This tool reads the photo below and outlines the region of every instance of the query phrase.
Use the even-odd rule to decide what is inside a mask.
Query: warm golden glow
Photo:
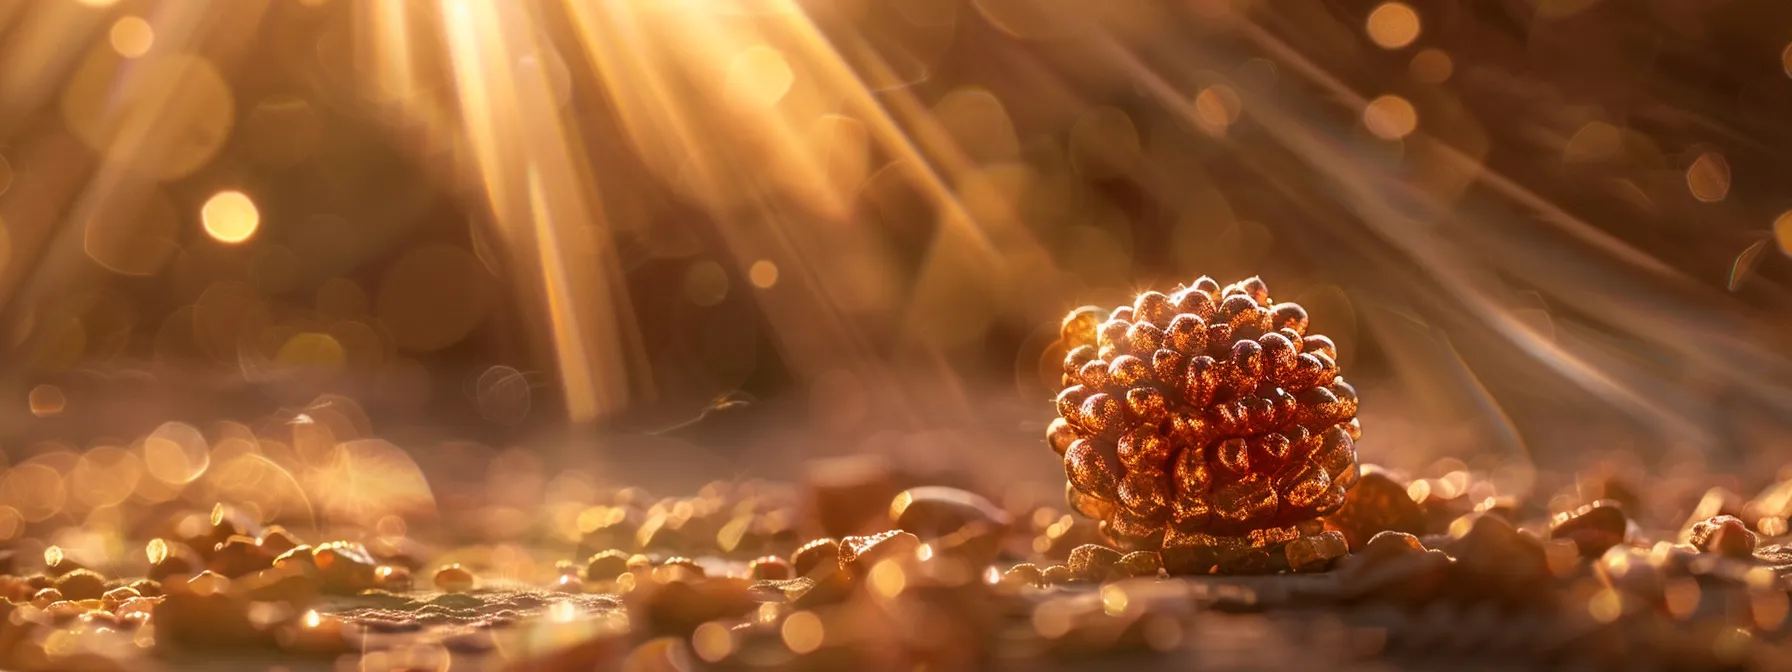
[[[768,289],[774,286],[779,280],[779,270],[776,264],[769,260],[762,259],[753,263],[749,270],[749,279],[755,287],[762,289]]]
[[[1416,40],[1420,33],[1421,27],[1419,16],[1413,8],[1403,2],[1385,2],[1372,10],[1367,19],[1367,32],[1371,39],[1379,46],[1386,49],[1396,49],[1404,47]]]
[[[726,93],[728,100],[741,107],[752,109],[768,107],[775,104],[786,95],[794,81],[794,73],[782,54],[776,50],[763,45],[753,45],[734,56],[729,66]]]
[[[201,210],[202,223],[206,232],[218,241],[231,244],[241,243],[253,236],[260,224],[260,213],[251,198],[241,191],[227,190],[215,194],[206,201]]]
[[[1787,211],[1776,218],[1772,225],[1773,236],[1782,252],[1788,256],[1792,256],[1792,211]]]
[[[1195,113],[1202,128],[1216,135],[1224,135],[1228,127],[1237,120],[1242,105],[1237,94],[1231,87],[1224,85],[1215,85],[1203,89],[1195,99]]]
[[[691,649],[704,661],[714,663],[722,660],[732,653],[734,646],[732,635],[728,627],[718,622],[713,621],[699,626],[691,636]]]
[[[135,58],[145,55],[152,47],[155,40],[154,30],[145,19],[135,16],[125,16],[114,22],[109,31],[109,41],[115,51],[121,56],[128,58]]]
[[[1710,203],[1724,200],[1730,190],[1731,176],[1729,164],[1722,155],[1712,152],[1706,152],[1699,155],[1686,171],[1686,179],[1688,187],[1694,197],[1700,201]]]
[[[1412,76],[1418,81],[1430,84],[1440,84],[1449,80],[1454,70],[1454,63],[1450,56],[1441,49],[1425,49],[1415,54],[1410,62],[1409,67]]]
[[[780,630],[783,641],[791,651],[800,655],[812,652],[820,648],[825,638],[825,628],[821,619],[811,612],[799,611],[786,618]]]
[[[1397,140],[1403,138],[1415,130],[1418,122],[1417,113],[1412,104],[1402,97],[1391,95],[1386,95],[1371,101],[1365,109],[1363,115],[1363,122],[1370,132],[1384,140]]]
[[[45,384],[33,387],[28,396],[29,405],[32,414],[38,417],[48,417],[62,412],[66,404],[66,399],[63,392],[59,387]]]

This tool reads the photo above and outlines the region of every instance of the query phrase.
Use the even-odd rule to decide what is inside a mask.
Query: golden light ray
[[[569,261],[562,256],[574,247],[566,238],[575,222],[605,228],[595,186],[573,158],[575,139],[568,134],[549,85],[539,70],[516,71],[514,58],[549,46],[535,42],[525,6],[498,1],[442,0],[441,5],[462,121],[490,208],[508,248],[516,253],[533,250],[531,262],[541,276],[541,294],[532,296],[549,328],[570,420],[588,423],[627,404],[629,383],[625,375],[598,375],[593,362],[627,362],[624,344],[632,313],[621,290],[612,251],[601,245],[595,252],[600,258]]]
[[[668,35],[670,52],[692,55],[697,67],[718,67],[733,56],[728,46],[761,41],[727,33],[715,24],[716,15],[689,8],[676,14],[676,22],[653,22],[629,3],[594,4],[570,2],[565,6],[608,95],[638,154],[651,165],[660,160],[661,171],[674,172],[681,168],[693,172],[703,195],[714,207],[720,200],[714,189],[728,178],[728,159],[748,162],[734,171],[750,171],[751,158],[739,155],[740,148],[717,144],[725,138],[705,138],[689,104],[681,102],[671,87],[677,64],[659,61],[628,35]],[[782,352],[804,354],[788,360],[811,379],[837,368],[869,374],[877,368],[867,337],[841,317],[838,301],[830,296],[828,288],[845,284],[805,256],[807,240],[822,234],[779,221],[780,207],[763,199],[755,201],[764,214],[755,217],[716,207],[721,232],[742,267],[768,255],[793,260],[788,276],[801,282],[787,282],[780,297],[762,303]],[[789,122],[776,114],[760,115],[753,129],[773,136],[781,145],[800,141]],[[795,156],[785,160],[799,167],[804,179],[818,179],[822,169],[812,157]],[[839,219],[846,213],[844,200],[810,201],[826,217]],[[849,246],[865,246],[871,242],[862,236],[843,239]],[[790,5],[774,5],[772,13],[781,16],[797,9]],[[752,236],[742,232],[749,227],[762,227],[767,236]],[[880,396],[891,400],[902,411],[901,400],[886,392]],[[883,381],[885,376],[859,375],[860,380]]]

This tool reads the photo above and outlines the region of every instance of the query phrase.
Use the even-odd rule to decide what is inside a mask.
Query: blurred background
[[[633,484],[687,493],[709,479],[798,479],[813,458],[870,454],[926,479],[1008,486],[1009,496],[1061,504],[1062,466],[1042,442],[1063,355],[1052,342],[1064,312],[1212,276],[1223,284],[1260,274],[1276,299],[1304,304],[1363,397],[1361,458],[1458,488],[1473,470],[1481,496],[1552,497],[1592,472],[1668,494],[1651,514],[1677,523],[1712,483],[1752,492],[1771,480],[1792,453],[1788,313],[1792,242],[1792,9],[1771,0],[1323,0],[230,0],[1,0],[0,5],[0,525],[0,539],[52,524],[103,530],[143,503],[241,501],[265,518],[365,524],[480,509],[485,530],[508,535],[548,505],[563,528],[598,494]]]

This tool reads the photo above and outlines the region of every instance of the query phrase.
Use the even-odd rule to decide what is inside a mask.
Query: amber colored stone
[[[1610,548],[1624,541],[1628,520],[1619,504],[1612,500],[1600,500],[1571,511],[1559,514],[1551,521],[1550,538],[1572,540],[1584,558],[1597,558]]]
[[[586,562],[584,573],[584,579],[591,581],[613,581],[622,574],[629,571],[628,565],[629,553],[616,549],[612,549],[593,554]]]
[[[844,537],[839,543],[838,560],[840,568],[855,577],[862,577],[879,562],[888,559],[904,559],[904,556],[912,557],[922,543],[915,535],[899,530],[891,530],[879,534]]]
[[[413,582],[412,575],[408,568],[395,565],[382,565],[376,568],[374,575],[374,583],[376,588],[390,592],[401,592],[411,590]]]
[[[233,578],[255,571],[271,567],[273,560],[281,553],[274,553],[259,543],[257,539],[240,535],[234,535],[215,545],[207,564],[208,569]]]
[[[902,491],[889,504],[889,520],[896,528],[915,534],[924,539],[931,539],[956,533],[968,525],[978,524],[1004,532],[1012,523],[1011,516],[982,496],[962,489],[940,486],[925,486]]]
[[[897,472],[887,459],[880,456],[863,455],[811,461],[805,479],[811,513],[824,534],[835,538],[877,529],[892,499],[902,490]]]
[[[115,611],[128,600],[143,597],[136,589],[127,586],[107,590],[102,596],[102,602],[108,610]]]
[[[783,558],[776,556],[765,556],[748,562],[748,576],[756,580],[783,580],[793,578],[794,572],[791,563]]]
[[[688,581],[701,579],[707,576],[706,570],[693,559],[682,557],[669,557],[654,569],[654,579],[661,581]]]
[[[303,544],[297,538],[283,527],[278,525],[272,525],[263,530],[257,539],[259,544],[270,557],[275,557]]]
[[[1426,533],[1425,514],[1407,493],[1407,488],[1380,471],[1364,469],[1355,487],[1346,496],[1344,503],[1338,511],[1325,519],[1327,528],[1341,532],[1352,550],[1360,550],[1372,537],[1384,531],[1392,531],[1415,535]]]
[[[1290,569],[1296,572],[1308,572],[1323,571],[1331,566],[1332,562],[1348,554],[1348,546],[1342,533],[1335,531],[1328,531],[1315,535],[1300,537],[1284,543],[1283,552]]]
[[[441,568],[434,574],[433,583],[438,590],[449,593],[462,593],[470,591],[473,587],[475,579],[474,574],[457,564],[451,564]]]
[[[840,550],[839,542],[831,538],[822,538],[810,541],[797,549],[792,556],[792,566],[797,576],[809,576],[821,567],[837,567]]]
[[[312,549],[312,559],[319,571],[323,589],[328,592],[343,594],[353,594],[375,586],[375,574],[378,564],[360,543],[345,541],[336,541],[322,544]]]
[[[1693,525],[1689,537],[1689,543],[1702,551],[1735,558],[1746,558],[1752,555],[1758,543],[1757,535],[1752,531],[1738,518],[1728,515],[1717,515]]]
[[[1533,602],[1548,599],[1551,574],[1543,544],[1540,540],[1519,531],[1501,517],[1483,514],[1472,514],[1467,519],[1467,532],[1443,549],[1458,560],[1452,567],[1454,587],[1479,599],[1487,599],[1512,603]]]
[[[1151,551],[1136,551],[1125,555],[1116,563],[1113,571],[1119,575],[1134,577],[1140,577],[1157,576],[1162,567],[1162,559],[1159,552]]]
[[[1041,586],[1045,585],[1044,574],[1040,568],[1031,563],[1021,563],[1015,565],[1003,573],[1001,582],[1013,585],[1022,585]]]
[[[1124,558],[1121,553],[1111,548],[1095,544],[1087,544],[1073,549],[1067,563],[1074,577],[1079,580],[1088,581],[1102,581],[1110,578],[1116,565]]]
[[[62,574],[56,579],[55,589],[61,592],[63,599],[74,601],[100,599],[105,592],[106,581],[102,576],[90,570],[84,569],[79,569]]]

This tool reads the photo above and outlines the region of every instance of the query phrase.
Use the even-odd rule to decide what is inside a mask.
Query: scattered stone
[[[316,570],[310,565],[288,563],[277,567],[250,573],[235,580],[232,588],[234,592],[248,600],[256,602],[283,602],[293,605],[306,605],[316,601],[322,587]]]
[[[793,568],[797,576],[808,576],[821,567],[837,567],[840,554],[840,543],[831,538],[822,538],[810,541],[799,548],[792,555]]]
[[[411,572],[407,567],[391,565],[381,565],[375,570],[374,581],[376,589],[393,592],[402,592],[411,590],[413,581]]]
[[[1332,562],[1348,554],[1348,547],[1343,534],[1336,531],[1328,531],[1314,535],[1301,537],[1285,543],[1283,552],[1291,570],[1297,572],[1318,572],[1329,568]]]
[[[778,556],[765,556],[748,562],[748,574],[750,578],[757,580],[781,580],[793,578],[794,573],[791,563]]]
[[[35,592],[30,601],[41,608],[53,603],[63,601],[64,597],[60,590],[53,588],[44,588]]]
[[[1122,556],[1114,567],[1114,571],[1119,575],[1129,577],[1154,577],[1158,575],[1163,566],[1161,555],[1155,551],[1136,551]]]
[[[472,573],[458,564],[451,564],[442,567],[434,574],[433,583],[437,589],[447,593],[464,593],[472,590],[476,579]]]
[[[1474,597],[1512,603],[1530,603],[1547,599],[1551,574],[1545,552],[1541,541],[1519,531],[1501,517],[1486,515],[1472,514],[1466,521],[1467,532],[1452,542],[1445,550],[1457,560],[1453,567],[1455,587]]]
[[[178,576],[187,576],[204,569],[204,561],[186,544],[159,539],[153,539],[147,545],[150,564],[146,577],[159,581]]]
[[[312,551],[313,560],[320,573],[323,589],[327,592],[351,594],[375,587],[374,574],[379,565],[360,543],[344,541],[324,543]]]
[[[806,479],[811,517],[825,535],[836,538],[861,534],[873,529],[873,523],[883,518],[892,499],[901,491],[895,470],[887,458],[875,455],[856,455],[812,461],[807,471]]]
[[[1624,542],[1629,521],[1617,501],[1611,500],[1599,500],[1572,511],[1559,514],[1551,521],[1550,538],[1571,540],[1577,545],[1582,556],[1588,558],[1597,558],[1610,548]]]
[[[683,581],[692,581],[705,578],[707,571],[693,559],[682,557],[672,557],[667,559],[656,568],[653,573],[655,579],[662,582]]]
[[[1045,585],[1063,585],[1069,583],[1075,579],[1075,575],[1071,569],[1064,565],[1050,565],[1042,571],[1042,583]]]
[[[262,531],[257,540],[262,549],[271,557],[276,557],[301,545],[302,542],[280,525],[271,525]]]
[[[1003,536],[1012,525],[1012,519],[1007,513],[980,495],[962,489],[940,486],[926,486],[903,490],[889,504],[889,520],[896,528],[911,533],[924,540],[931,540],[958,533],[969,525],[984,528],[982,533]]]
[[[1757,535],[1746,526],[1739,518],[1729,515],[1717,515],[1695,524],[1689,530],[1688,543],[1702,551],[1734,558],[1748,558],[1753,554],[1758,542]]]
[[[1327,528],[1339,531],[1344,535],[1351,550],[1359,550],[1376,534],[1383,531],[1393,531],[1416,535],[1426,533],[1426,513],[1409,496],[1405,487],[1378,469],[1365,467],[1357,483],[1346,495],[1344,503],[1338,511],[1325,520]]]
[[[273,560],[280,554],[272,553],[254,538],[240,535],[234,535],[216,544],[207,563],[207,568],[211,570],[232,578],[271,567]]]
[[[638,608],[651,632],[688,637],[701,624],[715,620],[740,617],[757,607],[751,582],[743,579],[716,577],[688,581],[650,582],[641,584],[626,596],[632,605]]]
[[[1721,516],[1741,517],[1745,509],[1745,502],[1741,495],[1727,488],[1716,485],[1705,492],[1681,528],[1678,539],[1682,543],[1689,543],[1693,527],[1714,517]]]
[[[862,577],[879,562],[886,559],[910,559],[922,543],[915,535],[899,530],[891,530],[879,534],[863,536],[849,536],[842,539],[839,544],[838,565],[856,579]]]
[[[622,574],[630,571],[628,563],[631,554],[616,548],[592,554],[587,561],[584,572],[584,578],[588,581],[614,581]]]
[[[55,588],[63,595],[62,599],[74,601],[100,599],[106,591],[106,582],[104,578],[92,570],[78,569],[63,574],[57,578]]]
[[[1095,544],[1086,544],[1073,549],[1068,560],[1068,565],[1074,578],[1078,580],[1096,582],[1105,581],[1114,574],[1115,565],[1119,563],[1124,556],[1114,549]]]
[[[1407,533],[1388,531],[1376,535],[1360,551],[1339,559],[1335,564],[1342,586],[1342,598],[1347,601],[1390,602],[1400,604],[1422,604],[1432,601],[1442,589],[1454,560],[1440,551],[1425,549],[1416,537]]]
[[[1002,574],[1002,582],[1011,585],[1018,585],[1041,586],[1046,585],[1044,574],[1037,566],[1031,563],[1021,563],[1014,566]]]

